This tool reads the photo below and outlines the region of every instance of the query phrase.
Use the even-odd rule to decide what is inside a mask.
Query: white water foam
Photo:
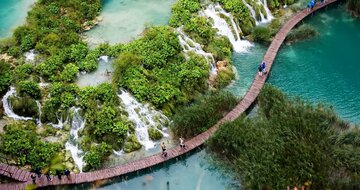
[[[215,74],[217,73],[217,69],[215,65],[215,60],[212,54],[210,53],[205,52],[202,48],[201,45],[193,40],[188,36],[184,33],[182,29],[184,27],[180,27],[176,29],[176,32],[179,34],[178,37],[180,44],[182,47],[185,54],[187,55],[188,52],[192,52],[205,58],[209,64],[211,68],[211,74]]]
[[[158,111],[154,109],[150,108],[149,104],[142,104],[137,101],[132,95],[123,89],[118,96],[125,110],[128,114],[128,119],[134,123],[135,127],[135,134],[139,140],[139,141],[145,148],[147,150],[155,147],[155,143],[149,137],[148,132],[148,128],[152,127],[156,127],[160,124],[163,128],[165,123],[169,122],[169,119],[165,115]],[[169,135],[163,131],[159,130],[165,138]],[[156,121],[154,120],[158,120],[158,124]]]
[[[266,23],[270,22],[273,18],[272,14],[267,5],[267,1],[265,0],[261,1],[263,0],[257,0],[257,4],[262,5],[264,7],[267,17],[266,15],[266,19],[265,17],[260,10],[260,15],[261,19],[260,23]]]
[[[84,128],[85,126],[86,120],[79,114],[80,108],[74,108],[74,107],[70,109],[73,111],[72,123],[71,124],[70,137],[69,141],[66,142],[65,147],[66,150],[70,151],[71,154],[75,164],[81,173],[83,169],[83,168],[85,164],[83,160],[84,154],[83,150],[79,147],[78,141],[79,137],[78,132]]]
[[[34,62],[35,60],[35,58],[37,54],[35,51],[36,50],[30,50],[30,51],[25,53],[24,56],[25,56],[25,60],[29,62]]]
[[[247,49],[253,45],[248,41],[240,39],[240,29],[235,22],[233,18],[230,14],[223,10],[221,6],[217,4],[215,5],[210,4],[206,9],[203,14],[207,16],[207,17],[212,18],[214,22],[212,27],[218,29],[218,34],[227,37],[231,43],[235,52],[247,52]],[[230,20],[231,24],[231,29],[230,27],[226,20],[220,17],[220,15],[224,15],[225,16]],[[234,34],[235,31],[235,36]]]
[[[247,0],[243,0],[243,2],[245,5],[249,10],[251,14],[251,15],[254,19],[256,23],[257,26],[259,23],[256,18],[256,14],[254,8],[245,1]]]
[[[4,111],[7,116],[16,120],[30,120],[33,118],[31,117],[26,117],[20,116],[14,113],[10,102],[9,99],[10,96],[14,96],[16,95],[16,91],[14,87],[10,87],[10,90],[3,96],[2,100]]]

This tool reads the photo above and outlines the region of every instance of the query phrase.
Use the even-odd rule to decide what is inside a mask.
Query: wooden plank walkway
[[[187,146],[185,150],[178,147],[172,148],[168,150],[168,156],[164,159],[160,153],[138,160],[111,168],[103,169],[91,172],[75,174],[71,174],[69,179],[64,176],[61,181],[56,177],[52,176],[53,180],[49,183],[43,174],[39,180],[38,177],[36,183],[38,187],[73,184],[78,184],[97,181],[127,174],[157,165],[182,155],[200,146],[216,132],[220,125],[226,122],[233,121],[246,111],[255,101],[260,92],[261,89],[264,85],[268,75],[262,76],[256,75],[256,76],[250,88],[243,98],[232,111],[231,111],[216,124],[206,131],[185,142]],[[320,9],[338,0],[327,0],[326,4],[318,4],[312,11],[308,12],[305,10],[299,12],[284,24],[274,38],[265,55],[263,60],[265,61],[268,72],[270,72],[273,62],[281,45],[289,31],[298,23],[307,16]],[[30,177],[30,172],[21,170],[13,166],[9,166],[5,164],[0,164],[0,175],[3,175],[19,181],[19,183],[0,184],[0,190],[11,190],[24,189],[26,185],[32,183]]]

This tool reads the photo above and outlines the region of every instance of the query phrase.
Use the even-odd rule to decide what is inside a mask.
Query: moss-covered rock
[[[161,132],[153,127],[149,127],[151,128],[148,128],[148,134],[150,139],[153,140],[158,140],[162,138],[163,136]]]
[[[131,152],[138,150],[141,148],[141,144],[140,143],[135,135],[132,134],[128,136],[124,145],[124,149],[123,147],[124,152],[128,153]]]
[[[22,98],[18,97],[10,97],[10,103],[13,108],[14,113],[15,113],[21,116],[30,117],[37,117],[38,115],[38,107],[36,102],[34,99],[26,97]]]

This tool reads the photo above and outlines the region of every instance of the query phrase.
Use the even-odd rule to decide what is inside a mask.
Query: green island
[[[15,28],[12,35],[0,40],[0,94],[1,98],[0,117],[4,118],[0,123],[0,161],[33,172],[41,169],[43,174],[55,175],[67,169],[72,173],[87,172],[125,163],[129,161],[160,152],[160,142],[166,142],[169,147],[179,146],[178,138],[190,139],[206,131],[233,109],[242,98],[229,90],[235,81],[242,80],[235,67],[234,56],[247,52],[255,43],[267,48],[282,25],[297,12],[306,9],[307,1],[281,0],[177,0],[172,4],[167,25],[157,26],[148,25],[138,38],[121,43],[104,43],[94,46],[89,46],[87,32],[102,26],[101,14],[107,2],[99,0],[37,0],[31,7],[23,24]],[[214,165],[230,171],[234,189],[282,189],[297,187],[307,189],[356,189],[360,187],[359,127],[354,123],[345,120],[329,105],[318,104],[290,96],[271,85],[265,85],[257,99],[254,116],[244,115],[234,121],[221,125],[219,129],[205,144],[206,149],[216,161]],[[288,46],[317,38],[322,33],[312,24],[304,23],[293,29],[286,37],[285,42]],[[97,85],[80,86],[77,82],[81,76],[93,73],[100,69],[100,60],[113,65],[106,72],[107,80]],[[357,18],[360,14],[360,0],[349,0],[342,2],[351,16]],[[130,160],[115,161],[123,155]],[[0,184],[5,183],[10,179],[0,179]],[[251,72],[256,74],[257,64]],[[129,190],[139,187],[134,185]]]

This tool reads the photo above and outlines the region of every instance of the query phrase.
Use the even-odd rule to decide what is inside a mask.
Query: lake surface
[[[146,26],[157,25],[167,25],[171,12],[171,6],[176,0],[103,0],[103,8],[101,14],[103,21],[97,26],[88,32],[86,34],[88,38],[90,45],[95,45],[106,42],[111,44],[127,42],[138,37],[144,30]]]
[[[296,95],[312,102],[321,102],[333,106],[334,110],[345,120],[355,123],[360,124],[360,76],[358,72],[360,65],[359,53],[360,35],[360,20],[352,17],[347,13],[343,5],[339,8],[330,8],[319,13],[304,21],[316,28],[319,33],[319,35],[309,40],[295,43],[289,46],[283,46],[280,50],[274,65],[268,82],[278,87],[282,90],[291,95]]]
[[[3,38],[11,36],[12,32],[12,30],[16,28],[16,27],[24,22],[27,15],[27,11],[32,7],[30,6],[34,4],[35,0],[0,0],[0,39]]]

